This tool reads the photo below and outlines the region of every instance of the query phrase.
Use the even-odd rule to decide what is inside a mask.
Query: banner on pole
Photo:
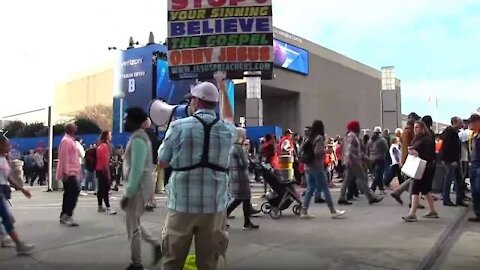
[[[228,79],[239,79],[244,77],[244,71],[261,71],[262,79],[271,79],[273,70],[273,33],[271,0],[168,0],[168,58],[170,78],[175,80],[190,78],[197,78],[204,79],[213,77],[213,73],[217,71],[226,71]]]

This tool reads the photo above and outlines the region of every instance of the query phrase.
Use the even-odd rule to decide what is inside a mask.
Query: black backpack
[[[301,146],[299,154],[299,160],[303,163],[307,165],[309,165],[313,163],[315,159],[314,148],[314,144],[309,140],[308,140]]]

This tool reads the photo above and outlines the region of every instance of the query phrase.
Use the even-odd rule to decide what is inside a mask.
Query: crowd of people
[[[268,133],[257,144],[247,139],[245,128],[236,127],[222,75],[216,75],[217,86],[208,82],[200,83],[192,88],[189,98],[192,116],[177,120],[171,123],[162,142],[158,141],[149,128],[151,124],[147,114],[141,108],[129,108],[126,112],[125,130],[132,134],[125,148],[116,149],[111,145],[112,135],[108,130],[101,133],[98,143],[85,150],[81,141],[75,137],[76,127],[72,124],[65,125],[65,134],[58,149],[58,163],[56,169],[56,179],[62,180],[64,192],[59,222],[68,227],[80,226],[73,218],[79,195],[84,191],[96,194],[98,201],[98,213],[117,214],[108,200],[111,190],[117,190],[125,180],[125,190],[120,205],[126,216],[125,224],[131,251],[131,264],[127,269],[132,270],[143,269],[141,255],[141,238],[152,244],[155,265],[163,258],[163,269],[182,269],[194,238],[195,244],[196,262],[199,269],[215,269],[226,266],[224,258],[228,245],[227,218],[239,204],[243,205],[244,229],[259,229],[249,218],[259,210],[253,209],[250,172],[255,173],[255,180],[261,181],[261,175],[251,163],[260,162],[269,166],[278,173],[282,166],[279,160],[282,156],[292,157],[294,173],[290,180],[277,174],[282,181],[292,181],[304,189],[300,215],[301,220],[315,218],[309,211],[312,197],[315,203],[326,203],[333,219],[345,217],[346,211],[337,209],[330,191],[335,186],[334,177],[341,186],[337,205],[349,206],[363,193],[370,205],[380,203],[392,186],[392,182],[396,177],[400,186],[390,193],[391,197],[403,205],[401,194],[409,190],[410,212],[401,218],[408,223],[417,221],[417,209],[424,208],[420,202],[422,198],[428,202],[428,211],[423,218],[439,218],[435,205],[436,197],[432,195],[432,186],[436,170],[440,167],[445,167],[442,198],[444,206],[468,206],[466,178],[469,173],[475,215],[470,221],[480,221],[480,115],[474,114],[466,123],[457,117],[452,118],[452,125],[439,136],[432,131],[432,120],[430,116],[419,117],[416,113],[410,114],[406,127],[393,132],[375,126],[372,136],[361,136],[361,124],[354,119],[346,124],[346,135],[327,138],[323,121],[317,120],[304,130],[304,138],[288,129],[280,139]],[[8,139],[3,134],[0,138],[0,210],[2,247],[8,245],[5,237],[7,233],[16,245],[19,254],[31,254],[33,245],[22,242],[14,228],[14,218],[8,202],[10,187],[20,190],[30,199],[31,195],[14,176],[17,168],[10,160]],[[141,218],[145,210],[151,209],[155,203],[156,171],[167,170],[167,216],[161,239],[152,236],[141,224]],[[43,185],[46,158],[38,151],[33,151],[24,157],[25,183],[33,184],[36,178]],[[419,180],[404,176],[401,171],[411,155],[426,161],[425,170]],[[456,204],[452,202],[450,196],[452,180],[456,191]],[[219,118],[215,110],[218,103],[222,104]],[[268,187],[265,181],[265,192]]]

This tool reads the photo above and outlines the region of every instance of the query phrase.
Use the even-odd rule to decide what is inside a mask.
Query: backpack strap
[[[204,138],[202,154],[200,162],[196,164],[190,166],[178,168],[172,168],[173,171],[187,171],[202,167],[209,168],[216,171],[224,172],[228,172],[228,168],[224,168],[216,164],[210,163],[209,160],[210,133],[213,126],[220,120],[217,118],[213,121],[211,123],[207,123],[197,115],[192,116],[199,121],[202,125],[204,130]]]

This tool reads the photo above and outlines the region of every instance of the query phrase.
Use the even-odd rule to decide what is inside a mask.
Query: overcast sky
[[[396,67],[396,75],[402,82],[402,107],[404,114],[414,110],[421,114],[431,114],[436,118],[446,122],[453,115],[466,116],[480,106],[480,49],[480,1],[470,0],[309,0],[274,0],[274,25],[378,69],[383,66],[392,65]],[[0,116],[16,113],[45,106],[52,103],[54,85],[74,74],[103,64],[114,57],[115,52],[106,50],[108,46],[126,47],[130,35],[141,43],[146,43],[149,31],[153,31],[158,41],[166,37],[166,0],[85,0],[81,1],[35,0],[7,0],[2,2],[0,55],[1,63],[0,67],[2,103],[0,107]],[[437,96],[439,101],[438,114],[427,102],[429,96]]]

